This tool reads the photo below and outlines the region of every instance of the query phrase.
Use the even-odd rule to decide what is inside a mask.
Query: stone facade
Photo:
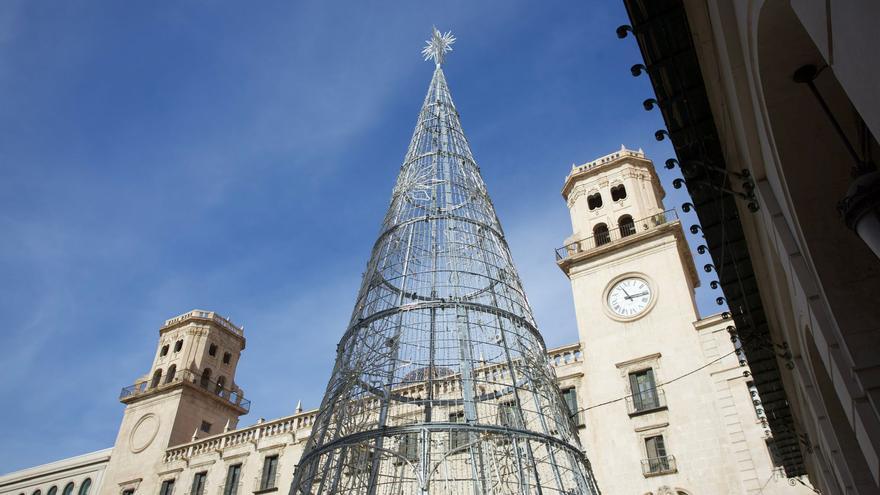
[[[664,211],[662,200],[664,193],[652,165],[641,151],[622,150],[573,168],[562,190],[570,209],[574,234],[557,253],[559,265],[571,282],[580,339],[584,346],[584,360],[578,367],[581,406],[588,406],[582,438],[604,494],[687,493],[809,493],[806,488],[779,482],[766,441],[768,437],[750,393],[747,368],[741,365],[728,331],[729,322],[718,315],[700,321],[693,292],[699,282],[680,222],[673,211]],[[622,299],[616,302],[613,292],[622,281]]]
[[[98,493],[103,485],[105,470],[110,460],[113,449],[109,448],[95,452],[85,454],[14,472],[0,477],[0,494],[55,495],[86,495]]]
[[[880,15],[880,3],[873,0],[741,0],[684,0],[664,3],[653,24],[641,18],[631,24],[640,45],[678,11],[684,14],[700,71],[687,87],[704,87],[717,135],[705,139],[718,142],[723,154],[714,164],[732,172],[745,171],[754,183],[754,211],[738,200],[738,213],[763,308],[768,320],[768,338],[785,349],[776,359],[781,380],[771,385],[784,391],[805,468],[817,489],[826,494],[876,494],[880,492],[880,315],[880,260],[864,241],[846,226],[837,207],[853,185],[852,169],[857,159],[876,163],[880,152],[880,66],[874,62],[880,38],[876,25]],[[794,78],[797,70],[811,65],[819,69],[812,88]],[[632,7],[643,2],[624,0],[632,18],[637,12]],[[677,103],[661,98],[658,105],[662,110]],[[665,114],[669,130],[682,127]],[[664,68],[650,67],[647,73],[658,75]],[[673,78],[667,82],[673,87],[683,83]],[[669,74],[682,70],[670,63]]]
[[[625,149],[574,169],[565,182],[575,233],[558,253],[559,265],[572,280],[580,342],[549,350],[549,359],[604,494],[671,494],[810,493],[805,487],[789,485],[774,468],[768,446],[769,433],[760,412],[760,398],[750,395],[748,367],[741,364],[728,335],[729,322],[718,316],[698,320],[692,291],[699,282],[678,220],[662,206],[663,191],[650,161],[641,153]],[[235,380],[235,371],[246,340],[242,329],[214,312],[194,310],[169,320],[161,327],[155,358],[149,371],[123,390],[119,400],[127,405],[114,448],[1,476],[0,495],[125,495],[144,494],[231,495],[287,492],[317,411],[297,409],[293,415],[238,428],[239,416],[248,412],[249,403]],[[611,286],[621,279],[638,275],[654,289],[652,300],[637,315],[617,316],[605,303]],[[634,396],[630,376],[651,367],[659,392],[642,391]],[[594,227],[603,222],[610,229],[599,245],[584,243],[584,236],[595,238]],[[647,452],[646,439],[664,435],[663,456]],[[602,207],[590,209],[585,202],[596,193],[605,197]],[[49,490],[59,490],[72,480],[75,492],[58,494]],[[476,372],[493,373],[489,365]]]

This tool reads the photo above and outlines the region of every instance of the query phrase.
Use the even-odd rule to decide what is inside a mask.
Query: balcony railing
[[[666,456],[643,459],[642,461],[642,470],[644,476],[653,476],[677,472],[677,469],[675,459],[671,454]]]
[[[629,223],[625,223],[614,227],[607,231],[597,233],[593,236],[576,241],[555,250],[557,261],[564,260],[582,253],[588,252],[602,246],[610,244],[626,237],[655,229],[678,219],[676,210],[672,209]]]
[[[636,415],[666,408],[665,392],[658,387],[653,389],[634,394],[626,398],[627,407],[630,415]]]
[[[163,376],[155,383],[151,380],[145,380],[123,388],[120,393],[119,400],[167,388],[182,383],[188,383],[208,391],[232,404],[240,407],[248,413],[250,406],[250,401],[244,398],[239,390],[232,390],[218,385],[217,383],[210,380],[204,380],[202,376],[188,370],[178,370],[172,377]]]

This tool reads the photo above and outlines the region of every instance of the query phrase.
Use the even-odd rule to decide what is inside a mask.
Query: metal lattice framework
[[[291,494],[361,493],[366,494],[514,494],[537,493],[598,494],[597,488],[568,411],[558,389],[547,355],[490,199],[463,132],[440,64],[455,38],[435,30],[423,55],[437,64],[379,236],[375,243],[348,328],[338,346],[335,367],[291,488]]]

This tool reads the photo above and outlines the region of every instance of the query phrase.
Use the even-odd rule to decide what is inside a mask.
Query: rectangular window
[[[200,430],[206,433],[210,433],[210,432],[212,425],[211,423],[204,421],[201,422]]]
[[[206,482],[207,472],[203,471],[195,474],[193,480],[190,495],[203,495],[205,487]]]
[[[667,456],[664,439],[662,435],[657,435],[645,438],[648,472],[653,473],[665,472],[670,470],[669,459]]]
[[[419,454],[419,433],[407,433],[400,437],[400,441],[398,453],[407,460],[412,461],[418,460]]]
[[[633,406],[635,412],[655,409],[660,407],[659,398],[652,368],[628,374],[629,375]]]
[[[449,434],[449,450],[453,450],[461,448],[467,444],[469,439],[469,435],[467,431],[458,431],[452,430]],[[465,423],[465,416],[463,412],[455,412],[449,414],[449,421],[453,423]]]
[[[500,425],[513,428],[521,428],[522,426],[519,419],[516,406],[514,402],[503,402],[498,404],[498,421]]]
[[[238,491],[241,471],[241,464],[235,464],[228,467],[227,477],[224,486],[223,495],[237,495]]]
[[[570,418],[573,420],[576,426],[583,426],[582,418],[582,414],[580,413],[577,398],[576,389],[573,387],[563,390],[562,391],[562,395],[568,410]]]
[[[225,352],[222,359],[223,364],[229,364],[231,360],[231,355],[229,352]]]
[[[172,495],[174,486],[174,479],[167,479],[163,480],[160,488],[160,495]]]
[[[349,459],[347,473],[351,475],[357,474],[368,473],[372,467],[373,452],[366,448],[358,446],[349,450]]]
[[[263,466],[260,484],[260,490],[266,490],[276,488],[276,480],[278,459],[278,455],[273,455],[271,456],[267,456],[264,461]]]

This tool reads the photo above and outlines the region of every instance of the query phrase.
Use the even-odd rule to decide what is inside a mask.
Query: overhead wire
[[[738,350],[734,350],[708,362],[701,366],[685,373],[665,382],[656,385],[643,391],[644,392],[656,390],[665,385],[670,384],[695,373],[712,365],[731,355],[735,354]],[[633,396],[635,394],[629,394],[624,396],[587,407],[579,409],[571,415],[573,415],[583,411],[586,411],[621,401]]]

